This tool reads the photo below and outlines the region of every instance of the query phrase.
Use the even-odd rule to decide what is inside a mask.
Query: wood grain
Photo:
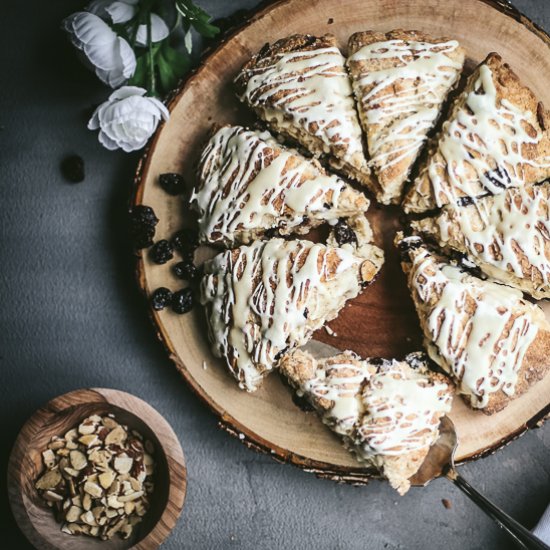
[[[201,147],[212,123],[251,123],[252,116],[234,97],[232,79],[245,61],[265,43],[296,32],[316,34],[335,33],[343,49],[352,32],[369,29],[387,31],[397,28],[417,29],[436,36],[449,36],[459,40],[466,49],[470,69],[492,51],[498,51],[543,101],[550,106],[550,92],[544,75],[550,74],[550,37],[503,1],[490,0],[282,0],[262,9],[213,51],[199,68],[183,85],[170,102],[171,118],[158,132],[138,168],[133,203],[151,205],[160,219],[156,238],[167,238],[193,221],[179,200],[168,196],[158,187],[157,178],[162,172],[181,172],[194,184],[194,168]],[[198,395],[220,416],[222,428],[239,437],[250,447],[323,476],[356,483],[365,482],[372,473],[362,469],[314,415],[302,412],[293,404],[289,391],[275,374],[271,376],[260,391],[250,395],[240,391],[219,360],[210,354],[203,315],[199,309],[183,317],[165,310],[151,313],[158,333],[177,368]],[[342,349],[351,349],[365,356],[399,357],[421,347],[420,329],[392,243],[394,233],[400,225],[398,209],[373,206],[368,216],[374,228],[377,243],[385,249],[387,261],[378,280],[346,308],[330,326],[338,336],[332,337],[322,330],[314,338]],[[550,411],[550,376],[492,418],[469,409],[457,398],[451,415],[461,440],[456,459],[463,461],[491,453],[543,420]],[[171,273],[169,266],[154,266],[144,254],[137,264],[138,281],[146,296],[159,286],[178,288],[182,285]],[[212,250],[200,250],[202,258],[212,254]]]
[[[175,525],[183,507],[186,492],[187,476],[183,452],[177,437],[168,423],[155,409],[140,399],[127,393],[115,390],[94,388],[73,391],[56,398],[34,413],[21,430],[11,453],[8,468],[8,493],[13,514],[21,530],[36,548],[45,550],[118,549],[154,550],[163,542]],[[93,413],[101,415],[113,413],[118,421],[138,431],[155,445],[155,458],[157,465],[155,476],[155,488],[151,498],[151,507],[130,539],[123,540],[116,537],[108,542],[85,536],[72,536],[61,532],[51,509],[47,507],[34,488],[34,483],[44,469],[41,454],[53,435],[62,435]]]

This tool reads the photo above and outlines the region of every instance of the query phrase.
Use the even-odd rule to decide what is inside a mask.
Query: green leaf
[[[195,30],[205,37],[208,38],[212,38],[220,32],[217,27],[209,23],[212,19],[210,15],[192,2],[192,0],[176,0],[176,8],[181,15],[185,23],[186,21],[192,25]]]
[[[189,69],[191,65],[190,59],[173,48],[167,42],[163,42],[155,58],[158,70],[161,87],[164,93],[171,91],[177,84],[179,80]]]
[[[144,54],[136,58],[136,69],[133,76],[128,80],[127,85],[137,86],[147,88],[147,56],[148,55]]]

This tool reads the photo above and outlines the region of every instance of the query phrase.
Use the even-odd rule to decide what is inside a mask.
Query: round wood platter
[[[113,389],[93,388],[76,390],[55,398],[34,413],[21,429],[11,453],[8,468],[8,493],[12,512],[21,530],[36,549],[44,550],[88,550],[98,548],[109,550],[156,550],[168,536],[175,525],[181,513],[186,495],[187,475],[183,452],[177,437],[169,424],[153,407],[133,395]],[[61,531],[61,525],[57,522],[51,509],[47,507],[33,486],[44,468],[41,454],[54,435],[61,436],[92,414],[103,415],[113,413],[117,421],[139,432],[154,444],[156,467],[154,476],[155,489],[151,494],[150,507],[142,521],[128,540],[116,537],[108,541],[86,536],[72,536]]]
[[[491,52],[497,51],[546,104],[550,106],[550,91],[546,77],[550,72],[550,37],[501,0],[282,0],[264,7],[215,49],[183,84],[170,101],[171,119],[158,130],[137,169],[134,203],[152,206],[160,220],[155,239],[169,238],[178,230],[194,222],[180,200],[168,195],[157,185],[158,176],[165,172],[182,172],[190,185],[195,183],[194,171],[200,150],[213,123],[251,124],[253,117],[235,98],[232,80],[244,62],[267,42],[295,33],[323,34],[329,32],[336,35],[344,52],[348,37],[354,32],[368,29],[387,31],[398,28],[420,30],[435,36],[447,36],[459,40],[467,52],[467,72]],[[199,306],[190,315],[176,315],[168,309],[151,313],[159,335],[177,368],[194,390],[219,416],[221,426],[251,447],[325,477],[357,483],[365,482],[372,473],[362,468],[312,413],[303,413],[293,402],[289,391],[276,374],[270,375],[259,392],[248,394],[239,389],[222,364],[210,353],[204,316]],[[376,243],[385,250],[386,262],[377,281],[347,306],[330,326],[336,335],[331,336],[324,330],[317,331],[313,340],[341,349],[350,349],[363,356],[402,357],[409,352],[422,349],[419,325],[392,242],[401,214],[397,208],[380,207],[373,203],[368,215],[375,233]],[[451,415],[459,434],[458,462],[491,453],[543,420],[550,411],[550,376],[500,412],[490,417],[467,408],[460,398],[455,399]],[[147,296],[160,285],[176,289],[182,285],[171,273],[170,264],[154,265],[144,253],[138,261],[138,281]],[[200,258],[214,254],[211,250],[200,249]]]

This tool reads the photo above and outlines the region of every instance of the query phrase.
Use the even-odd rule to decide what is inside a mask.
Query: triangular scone
[[[514,398],[526,391],[530,385],[542,378],[550,365],[550,327],[540,307],[524,300],[520,291],[503,285],[477,278],[430,251],[419,237],[404,237],[398,233],[396,244],[402,250],[402,264],[425,338],[425,345],[431,358],[455,379],[460,392],[471,407],[481,409],[489,415],[502,409]]]
[[[267,122],[274,132],[297,141],[316,157],[326,156],[329,164],[362,183],[372,187],[373,181],[364,153],[363,141],[350,81],[345,68],[345,59],[338,48],[335,36],[327,35],[320,37],[305,35],[294,35],[265,46],[261,51],[245,64],[235,80],[240,99],[254,109],[258,116]]]
[[[246,244],[264,236],[266,230],[277,229],[281,235],[293,233],[303,234],[323,222],[332,222],[364,212],[368,209],[369,202],[361,192],[355,190],[336,176],[327,174],[317,161],[304,158],[295,151],[283,148],[266,132],[258,133],[238,126],[225,126],[218,130],[208,142],[202,154],[198,172],[198,185],[192,194],[190,204],[199,214],[199,238],[201,242],[220,243],[231,246],[235,244]]]
[[[444,248],[450,248],[462,253],[485,273],[491,277],[523,291],[538,299],[550,298],[550,181],[539,185],[510,189],[503,193],[478,199],[474,205],[456,208],[446,207],[437,217],[424,219],[411,223],[414,229],[432,237]]]
[[[205,263],[204,274],[201,284],[201,302],[206,305],[210,339],[216,355],[223,358],[242,388],[251,391],[257,389],[263,377],[275,367],[281,353],[306,343],[314,331],[336,317],[346,301],[357,296],[363,287],[374,279],[383,262],[383,252],[373,245],[362,242],[362,235],[357,235],[358,244],[333,247],[302,240],[288,241],[277,238],[226,251]],[[365,225],[366,234],[370,237],[370,228]]]
[[[404,494],[410,487],[409,479],[417,472],[432,445],[438,437],[438,429],[441,417],[450,411],[453,393],[453,385],[444,375],[431,372],[427,366],[427,357],[421,353],[410,354],[403,361],[376,359],[362,360],[352,352],[348,351],[336,356],[320,360],[300,350],[282,356],[280,370],[300,396],[305,397],[319,413],[324,423],[342,437],[347,448],[353,452],[359,460],[377,468],[400,494]]]
[[[542,181],[550,176],[550,115],[528,87],[523,85],[509,66],[496,53],[491,53],[469,78],[465,90],[456,100],[426,163],[404,200],[403,205],[406,212],[421,212],[452,203],[464,204],[479,196],[501,193],[508,188]]]
[[[349,40],[347,62],[358,107],[359,117],[367,138],[370,163],[375,172],[380,188],[377,199],[384,204],[401,202],[403,189],[412,167],[425,143],[429,132],[435,125],[448,94],[458,81],[464,64],[465,53],[457,41],[441,38],[435,39],[424,33],[416,31],[395,30],[388,33],[371,31],[354,33]]]

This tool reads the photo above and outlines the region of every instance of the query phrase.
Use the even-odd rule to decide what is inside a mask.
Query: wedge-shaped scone
[[[525,392],[531,384],[541,379],[546,373],[550,364],[550,326],[539,306],[526,302],[518,290],[492,282],[479,279],[431,252],[419,236],[403,238],[399,233],[396,242],[403,255],[402,264],[425,338],[425,345],[431,358],[455,379],[460,392],[470,406],[491,414],[503,409],[511,400]]]
[[[372,236],[365,217],[361,217],[353,223],[358,242],[337,247],[299,240],[287,241],[278,238],[226,251],[206,263],[201,284],[201,302],[206,306],[210,340],[215,354],[223,358],[242,388],[252,392],[256,389],[264,376],[275,367],[281,353],[306,343],[314,331],[336,317],[346,301],[357,296],[363,287],[374,279],[383,262],[383,251],[369,243]]]
[[[491,53],[469,78],[465,90],[457,99],[424,167],[405,198],[403,205],[406,212],[421,212],[452,203],[467,203],[479,196],[501,193],[509,188],[542,181],[550,176],[550,116],[529,88],[523,85],[509,66],[496,53]]]
[[[330,358],[318,360],[308,353],[296,349],[281,359],[280,370],[300,396],[305,397],[317,411],[325,424],[342,437],[347,448],[353,452],[359,460],[377,468],[402,495],[410,488],[409,478],[417,472],[432,445],[438,437],[438,428],[441,417],[450,411],[453,393],[453,385],[444,375],[431,372],[427,366],[427,357],[422,353],[412,353],[402,361],[378,359],[362,360],[352,352],[348,351]]]
[[[361,183],[372,186],[373,180],[365,157],[362,136],[350,82],[345,67],[345,59],[338,48],[335,37],[328,34],[322,37],[306,35],[294,35],[264,46],[261,51],[245,64],[235,80],[240,99],[254,109],[258,116],[266,122],[274,132],[297,141],[316,157],[325,156],[330,164]]]
[[[304,158],[295,151],[282,148],[267,132],[259,133],[237,126],[225,126],[218,130],[208,142],[201,156],[198,173],[199,182],[191,197],[191,207],[199,213],[199,237],[201,242],[220,243],[225,245],[246,244],[264,236],[266,231],[276,229],[283,235],[293,233],[306,233],[312,228],[324,222],[335,222],[340,218],[346,218],[368,210],[369,202],[362,193],[355,190],[336,176],[327,174],[317,161]]]
[[[550,297],[550,181],[539,185],[510,189],[501,194],[478,199],[474,205],[458,208],[446,207],[437,217],[424,219],[411,223],[414,229],[435,239],[443,248],[456,250],[464,254],[487,275],[497,280],[519,289],[538,299]]]
[[[375,172],[380,189],[376,198],[384,204],[401,202],[404,185],[417,158],[437,120],[448,94],[458,81],[463,67],[465,54],[457,41],[441,38],[433,38],[423,32],[396,30],[386,33],[371,31],[354,33],[349,40],[347,62],[358,107],[359,117],[367,138],[370,163]]]

